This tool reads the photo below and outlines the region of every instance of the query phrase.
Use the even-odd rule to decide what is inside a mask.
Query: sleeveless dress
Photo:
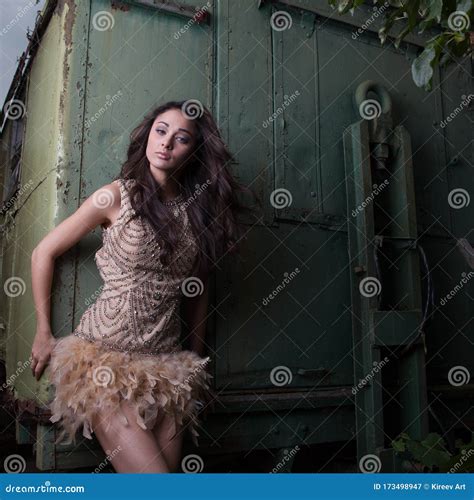
[[[117,179],[120,188],[121,200],[119,216],[113,224],[103,230],[103,244],[95,254],[95,261],[104,283],[97,299],[85,311],[73,333],[57,340],[53,349],[49,365],[51,381],[55,388],[54,398],[47,404],[52,414],[50,421],[61,426],[61,432],[55,443],[76,441],[76,431],[82,427],[82,435],[91,440],[95,416],[110,422],[110,415],[118,415],[126,426],[129,422],[120,407],[120,401],[127,400],[134,409],[137,424],[144,429],[151,429],[159,413],[163,411],[174,418],[177,432],[189,427],[194,444],[198,446],[198,411],[205,412],[215,395],[208,383],[212,377],[206,370],[210,357],[202,358],[194,351],[182,350],[180,343],[181,327],[179,311],[183,291],[193,280],[190,275],[197,252],[197,244],[191,230],[182,195],[165,204],[179,220],[182,233],[169,265],[164,267],[158,259],[159,244],[148,221],[141,217],[132,219],[135,212],[131,205],[128,190],[134,179]]]

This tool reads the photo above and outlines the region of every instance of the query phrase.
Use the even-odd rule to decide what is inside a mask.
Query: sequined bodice
[[[120,213],[116,221],[103,231],[103,244],[95,254],[95,260],[104,284],[100,294],[92,305],[84,313],[73,334],[92,341],[99,340],[110,347],[121,351],[150,353],[169,352],[180,349],[181,325],[179,315],[179,308],[183,293],[181,289],[183,281],[190,276],[198,248],[190,226],[183,198],[179,198],[167,207],[179,219],[181,231],[178,246],[173,253],[169,265],[163,266],[158,258],[160,247],[150,223],[142,217],[131,218],[135,213],[131,205],[127,189],[134,180],[118,179],[121,197]]]

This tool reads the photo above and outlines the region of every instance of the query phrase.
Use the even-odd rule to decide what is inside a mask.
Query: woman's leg
[[[135,414],[127,402],[122,400],[121,405],[123,411],[127,417],[129,424],[125,425],[118,415],[104,415],[93,423],[94,432],[105,453],[112,455],[110,460],[117,473],[164,473],[170,471],[158,445],[154,433],[150,430],[144,430],[137,424]]]
[[[175,432],[175,425],[174,418],[167,414],[163,414],[158,417],[152,431],[156,439],[157,444],[162,453],[167,464],[170,472],[178,472],[181,459],[183,436],[184,433],[182,429],[178,431],[177,435],[172,439]]]

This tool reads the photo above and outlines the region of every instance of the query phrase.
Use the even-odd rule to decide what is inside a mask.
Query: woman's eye
[[[176,139],[179,139],[181,143],[186,144],[189,142],[188,138],[184,137],[179,137]],[[166,134],[166,130],[162,129],[156,129],[156,130],[160,135],[165,134]]]

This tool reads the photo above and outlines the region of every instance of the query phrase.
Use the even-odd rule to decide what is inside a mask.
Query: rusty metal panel
[[[19,363],[25,363],[30,355],[36,325],[30,279],[31,251],[41,238],[64,218],[65,214],[75,209],[63,195],[63,187],[67,184],[71,166],[67,161],[67,145],[69,138],[68,117],[72,100],[66,99],[70,50],[70,43],[66,29],[71,23],[74,13],[70,8],[70,2],[59,2],[50,20],[34,59],[29,75],[25,106],[27,115],[22,152],[21,177],[22,194],[9,239],[11,246],[7,250],[14,262],[12,273],[24,287],[24,293],[9,299],[7,358],[8,374],[16,374]],[[52,326],[56,333],[69,321],[72,304],[71,288],[67,285],[74,267],[67,259],[58,265],[58,278],[52,299]],[[21,399],[36,398],[40,401],[45,401],[47,396],[47,381],[45,377],[37,385],[31,374],[31,370],[25,369],[18,373],[15,382],[15,395]]]

